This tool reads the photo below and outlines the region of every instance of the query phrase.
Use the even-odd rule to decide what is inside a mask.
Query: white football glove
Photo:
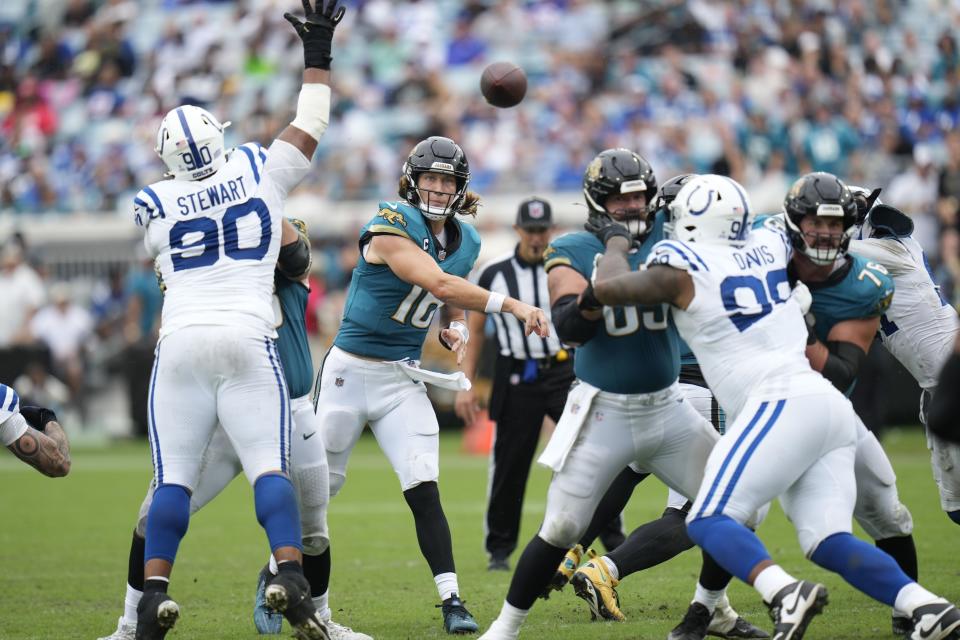
[[[812,304],[812,295],[806,285],[802,282],[798,281],[792,292],[792,297],[796,300],[800,307],[803,314],[806,314],[809,310]]]

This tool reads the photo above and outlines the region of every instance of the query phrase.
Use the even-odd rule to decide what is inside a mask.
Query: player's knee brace
[[[329,547],[329,538],[325,536],[305,536],[302,540],[302,550],[305,555],[322,555]]]
[[[538,535],[548,544],[557,547],[568,549],[574,546],[582,535],[588,523],[584,523],[571,512],[563,512],[558,514],[548,514],[545,518]]]
[[[161,484],[155,490],[146,525],[145,560],[160,559],[173,563],[180,541],[187,531],[190,511],[190,494],[184,486],[172,484]]]
[[[266,474],[258,477],[254,484],[255,509],[258,522],[262,525],[266,532],[273,551],[281,547],[291,547],[302,548],[302,538],[300,521],[295,492],[292,483],[286,476],[275,474]]]
[[[948,517],[956,524],[960,525],[960,510],[955,510],[947,512]]]
[[[329,495],[331,499],[336,496],[345,484],[346,476],[335,472],[330,472],[329,479]]]

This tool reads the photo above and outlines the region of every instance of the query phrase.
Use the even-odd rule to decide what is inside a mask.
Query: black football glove
[[[20,413],[26,420],[31,427],[39,431],[44,432],[47,424],[52,421],[57,421],[57,415],[51,410],[46,408],[34,406],[20,406]]]
[[[324,9],[325,0],[315,0],[316,10],[312,9],[310,5],[310,0],[302,0],[305,13],[305,22],[288,12],[284,14],[284,18],[292,24],[303,42],[305,67],[329,70],[331,62],[331,48],[334,31],[344,15],[345,8],[337,6],[339,0],[329,0]]]
[[[608,213],[592,213],[584,225],[584,229],[597,237],[605,247],[608,241],[614,237],[622,237],[628,240],[632,244],[634,240],[633,236],[627,228],[613,219]]]

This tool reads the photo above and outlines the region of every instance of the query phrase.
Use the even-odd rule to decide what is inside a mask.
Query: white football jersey
[[[28,425],[19,413],[19,398],[17,393],[10,387],[0,384],[0,444],[7,446],[11,445],[25,433]]]
[[[923,389],[935,388],[941,368],[953,349],[960,323],[956,310],[940,296],[939,290],[933,281],[924,253],[918,242],[911,237],[883,237],[851,241],[849,251],[886,267],[894,281],[896,292],[889,308],[881,318],[880,337],[884,346],[913,376]]]
[[[707,383],[728,416],[728,424],[738,414],[748,398],[780,399],[801,393],[822,391],[829,383],[811,368],[805,355],[807,331],[799,303],[792,297],[786,269],[792,250],[786,235],[775,229],[764,227],[751,232],[743,247],[709,243],[686,243],[671,239],[656,243],[647,259],[646,266],[666,265],[687,271],[693,279],[695,294],[687,309],[671,308],[675,324],[696,357]]]
[[[306,173],[310,162],[296,147],[278,140],[271,145],[269,157],[258,143],[247,143],[234,149],[224,166],[210,177],[198,181],[168,180],[155,183],[141,190],[134,199],[135,222],[145,228],[145,247],[155,260],[164,294],[160,338],[183,327],[197,325],[247,326],[266,336],[275,336],[275,316],[272,302],[274,271],[279,253],[284,202],[288,192]]]

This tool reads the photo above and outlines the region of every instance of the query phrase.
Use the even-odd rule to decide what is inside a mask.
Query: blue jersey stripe
[[[775,406],[772,414],[765,425],[746,451],[740,461],[724,491],[713,515],[721,515],[741,475],[749,460],[761,442],[777,420],[785,404],[786,400],[782,398]]]
[[[259,183],[260,179],[260,175],[256,165],[256,162],[253,153],[250,149],[245,146],[240,146],[239,148],[247,157],[250,163],[253,173],[255,182]]]
[[[272,348],[277,360],[277,365],[280,371],[282,383],[282,392],[286,407],[286,426],[287,444],[285,454],[288,460],[291,452],[293,423],[292,414],[292,397],[290,393],[290,387],[287,378],[286,369],[279,351],[279,347],[276,341],[271,341]]]
[[[15,390],[11,389],[11,393],[12,395],[8,407],[7,405],[7,410],[12,412],[18,409],[19,399],[18,395]]]
[[[159,198],[155,192],[150,186],[143,187],[143,192],[145,193],[152,199],[161,218],[165,217],[164,211]]]
[[[152,435],[152,452],[154,456],[154,462],[155,474],[158,484],[163,483],[163,467],[156,424],[154,404],[156,379],[158,369],[160,345],[158,344],[155,356],[154,366],[149,389],[149,425]]]
[[[200,155],[199,150],[194,140],[182,108],[177,108],[176,111],[185,135],[186,135],[189,147],[194,160],[194,170],[202,168],[205,164]]]
[[[0,384],[0,408],[4,405],[9,387],[5,386],[7,385]]]
[[[688,244],[683,242],[679,240],[671,240],[671,242],[675,242],[679,244],[683,247],[695,257],[698,262],[702,265],[705,271],[709,271],[709,269],[705,262],[699,256]]]
[[[681,248],[674,245],[667,241],[661,241],[658,246],[664,246],[669,248],[676,252],[682,258],[687,262],[694,271],[700,271],[699,267],[691,260]]]
[[[758,422],[761,416],[765,411],[769,403],[765,401],[763,401],[745,429],[738,437],[733,446],[728,453],[715,477],[710,489],[696,517],[698,519],[704,517],[705,512],[715,493],[727,468],[735,456],[738,449]]]
[[[257,144],[258,154],[262,163],[265,163],[267,159],[267,155],[265,151],[262,146],[258,145]]]
[[[275,360],[271,346],[273,341],[269,338],[265,338],[265,343],[267,354],[274,372],[280,396],[280,439],[281,471],[287,472],[287,457],[286,453],[287,433],[287,421],[286,392],[282,378],[277,366],[278,359]]]

